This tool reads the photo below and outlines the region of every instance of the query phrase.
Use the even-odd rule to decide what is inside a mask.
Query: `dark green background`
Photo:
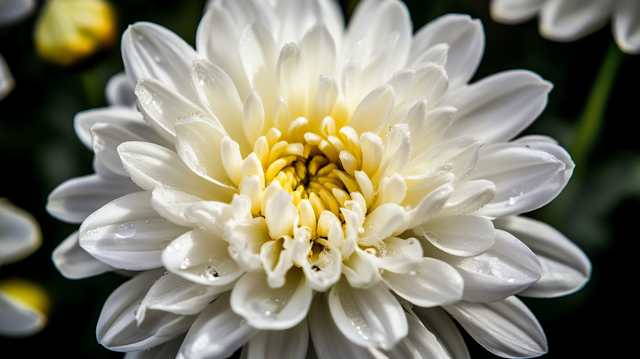
[[[91,153],[77,140],[72,125],[75,112],[105,105],[103,89],[110,76],[122,70],[119,44],[70,69],[64,69],[42,62],[35,54],[32,38],[35,15],[22,24],[0,29],[0,49],[18,82],[14,91],[0,103],[0,195],[32,213],[40,223],[43,233],[43,246],[26,260],[0,268],[0,278],[23,276],[40,284],[50,293],[53,307],[48,327],[34,337],[18,339],[0,338],[0,347],[6,353],[10,348],[22,358],[44,358],[58,354],[70,358],[115,358],[123,355],[106,350],[95,341],[95,326],[104,300],[124,279],[113,273],[77,281],[64,279],[50,261],[51,252],[76,226],[64,224],[50,217],[44,210],[47,196],[58,184],[69,178],[91,173]],[[592,281],[579,293],[559,299],[524,299],[540,321],[547,335],[550,351],[546,358],[593,357],[603,350],[608,358],[631,357],[633,331],[621,328],[623,324],[635,325],[634,296],[637,283],[634,260],[639,248],[636,228],[640,190],[640,142],[634,126],[639,119],[640,56],[623,55],[623,60],[614,84],[603,125],[588,160],[581,164],[581,178],[575,178],[553,204],[529,215],[549,222],[582,247],[593,261]],[[485,55],[474,80],[508,69],[530,69],[555,84],[547,109],[527,132],[554,136],[565,147],[571,146],[577,124],[606,50],[612,40],[610,25],[572,44],[552,42],[540,38],[535,20],[516,26],[501,25],[491,21],[488,0],[407,0],[415,30],[438,16],[448,13],[466,13],[483,21],[486,35]],[[131,23],[145,19],[166,26],[192,44],[205,1],[113,0],[119,15],[119,34]],[[494,357],[465,335],[472,358]]]

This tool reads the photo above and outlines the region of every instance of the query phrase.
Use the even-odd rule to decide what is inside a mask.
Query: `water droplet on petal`
[[[202,277],[207,279],[210,281],[214,281],[218,279],[219,279],[220,276],[216,269],[210,266],[208,266],[208,267],[201,275]]]
[[[189,258],[184,258],[184,259],[181,264],[180,268],[183,269],[187,269],[189,267],[191,263]]]
[[[130,238],[134,236],[135,235],[137,230],[135,225],[132,223],[128,222],[126,223],[120,224],[117,228],[115,235],[118,238]]]

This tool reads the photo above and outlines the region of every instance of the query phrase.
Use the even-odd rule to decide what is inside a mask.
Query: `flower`
[[[40,287],[23,279],[13,278],[0,281],[0,335],[9,336],[24,336],[36,333],[45,326],[48,301],[46,294]],[[5,199],[0,199],[0,264],[8,264],[20,260],[34,252],[41,245],[41,234],[38,224],[32,216],[23,210],[15,206]]]
[[[613,18],[613,33],[615,40],[622,51],[631,54],[640,54],[640,31],[637,25],[640,20],[640,3],[634,0],[515,0],[491,0],[491,15],[495,21],[507,24],[514,24],[523,22],[532,18],[539,12],[539,26],[541,35],[546,38],[557,41],[567,42],[576,40],[603,27],[606,23],[609,17]]]
[[[242,347],[248,357],[302,358],[311,350],[320,358],[398,357],[402,355],[468,356],[465,345],[447,311],[486,349],[501,356],[530,357],[546,353],[546,336],[533,315],[515,294],[543,297],[565,295],[581,288],[590,276],[590,262],[578,247],[546,224],[517,215],[545,206],[564,188],[574,168],[569,155],[549,137],[530,136],[509,142],[544,110],[552,85],[529,71],[506,71],[469,85],[484,50],[484,34],[480,22],[463,15],[448,15],[432,21],[414,35],[406,5],[396,0],[366,0],[359,5],[346,33],[338,5],[329,0],[259,2],[211,1],[197,31],[197,52],[171,31],[151,23],[135,23],[123,33],[122,48],[126,74],[134,84],[138,112],[127,103],[78,113],[74,124],[80,140],[95,153],[95,174],[66,181],[50,194],[47,211],[61,220],[83,224],[56,249],[53,262],[64,275],[77,279],[117,269],[138,272],[108,297],[97,325],[98,342],[111,350],[192,358],[224,358]],[[113,81],[126,90],[127,80]],[[112,98],[125,98],[112,88]]]
[[[0,27],[12,25],[22,20],[30,15],[35,8],[36,4],[35,0],[2,0],[0,3]],[[15,85],[15,81],[3,57],[0,54],[0,100],[7,96],[13,89]]]
[[[96,52],[100,49],[111,45],[115,38],[115,16],[114,11],[110,3],[104,0],[48,0],[45,5],[35,27],[34,38],[37,52],[40,57],[59,65],[66,66],[72,65]]]

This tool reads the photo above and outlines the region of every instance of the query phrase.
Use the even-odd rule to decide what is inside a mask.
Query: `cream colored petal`
[[[385,271],[404,274],[410,273],[414,273],[418,270],[423,254],[422,248],[419,241],[414,238],[404,239],[396,237],[390,237],[372,247],[376,249],[376,262],[377,266]]]
[[[273,90],[276,86],[276,74],[274,70],[276,66],[278,54],[277,47],[271,34],[261,21],[255,21],[241,32],[239,39],[239,51],[242,63],[250,84],[252,88],[263,96],[262,99],[265,108],[272,109],[276,98],[276,94]]]
[[[439,249],[450,254],[463,257],[478,255],[486,251],[494,244],[495,238],[494,227],[491,221],[483,217],[475,216],[445,216],[435,218],[413,229],[414,233],[425,238],[433,245]]]
[[[608,20],[615,2],[610,1],[590,0],[549,0],[543,6],[540,13],[540,32],[542,36],[552,40],[565,42],[576,40],[602,27]]]
[[[369,246],[375,243],[386,239],[391,236],[406,225],[408,218],[407,211],[401,206],[391,203],[387,203],[378,207],[366,217],[363,227],[364,227],[364,232],[360,234],[360,237],[357,242],[362,245]]]
[[[272,239],[277,239],[283,236],[292,236],[294,223],[298,222],[298,211],[293,204],[293,198],[289,193],[282,191],[275,194],[267,203],[265,219],[269,228],[269,234]]]
[[[233,289],[231,297],[231,306],[234,312],[246,319],[249,325],[257,329],[274,330],[281,330],[293,327],[302,321],[307,315],[313,296],[313,291],[307,283],[302,270],[291,270],[287,275],[285,286],[278,288],[272,288],[268,286],[264,272],[259,271],[246,273],[238,282]]]
[[[409,165],[403,173],[405,177],[419,176],[430,171],[435,168],[442,166],[455,175],[457,180],[463,178],[473,170],[479,157],[479,150],[485,143],[478,138],[471,136],[457,138],[441,143],[424,152],[412,160]]]
[[[355,251],[348,257],[344,256],[349,259],[343,261],[342,271],[350,286],[356,288],[369,288],[379,281],[378,273],[378,269],[373,255],[367,253],[358,247],[355,247]]]
[[[433,191],[423,198],[416,208],[408,211],[409,220],[405,228],[413,228],[422,224],[430,220],[439,214],[447,201],[451,196],[454,190],[452,184],[444,184]]]
[[[495,196],[497,192],[497,188],[493,182],[486,180],[475,180],[471,181],[460,181],[455,185],[453,193],[442,209],[441,214],[444,215],[463,215],[470,214],[480,209],[491,201]]]
[[[228,251],[229,243],[221,238],[201,229],[194,229],[173,240],[162,252],[162,263],[166,269],[190,281],[207,286],[224,286],[234,281],[244,272]]]
[[[389,117],[393,108],[394,102],[394,92],[392,87],[387,85],[383,85],[370,92],[357,107],[350,121],[349,126],[359,133],[371,132],[376,135],[381,131]]]
[[[492,20],[493,19],[498,22],[508,24],[516,24],[521,23],[535,17],[535,16],[541,8],[545,2],[545,0],[492,0],[490,7]]]

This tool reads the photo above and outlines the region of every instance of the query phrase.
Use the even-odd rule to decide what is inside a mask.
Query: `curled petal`
[[[489,249],[494,243],[495,234],[492,222],[488,219],[477,216],[441,216],[433,219],[414,229],[414,234],[424,236],[430,243],[439,249],[450,254],[464,257],[478,255]]]
[[[53,251],[52,258],[54,265],[63,276],[69,279],[80,279],[95,276],[110,271],[114,270],[114,268],[102,262],[91,255],[79,245],[79,231],[76,231],[69,236]]]

